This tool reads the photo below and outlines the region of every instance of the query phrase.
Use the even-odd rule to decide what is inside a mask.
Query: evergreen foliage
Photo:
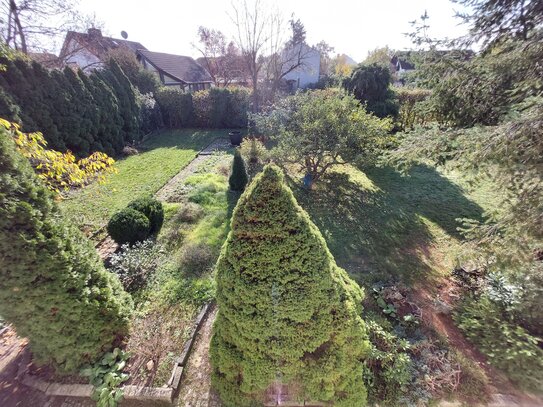
[[[118,244],[122,244],[126,243],[133,244],[139,241],[143,241],[149,236],[151,225],[149,219],[141,212],[135,209],[127,207],[118,212],[113,215],[108,223],[107,228],[109,234]]]
[[[79,157],[86,156],[95,151],[100,151],[112,155],[120,153],[125,143],[139,141],[142,135],[141,128],[148,132],[160,127],[162,121],[155,108],[154,100],[144,100],[115,61],[111,61],[106,69],[94,72],[88,76],[82,72],[66,68],[62,71],[46,69],[37,62],[30,62],[24,59],[0,58],[0,64],[6,67],[0,78],[0,116],[14,122],[21,124],[24,132],[42,132],[51,149],[63,152],[69,150]]]
[[[231,172],[229,179],[229,186],[232,191],[237,191],[242,192],[245,188],[247,184],[248,180],[248,176],[244,160],[238,150],[236,150],[234,156]]]
[[[178,89],[163,87],[156,94],[156,99],[161,110],[165,126],[172,128],[190,127],[194,125],[194,120],[192,94],[188,93],[184,93]]]
[[[343,87],[350,92],[360,101],[367,104],[367,110],[382,118],[388,116],[396,116],[399,110],[394,94],[390,88],[392,81],[392,76],[388,67],[384,67],[375,63],[370,65],[359,65],[353,71],[350,77],[346,78],[343,83]]]
[[[162,226],[164,219],[164,211],[163,206],[161,202],[151,197],[138,198],[140,199],[135,200],[128,204],[128,207],[136,210],[142,213],[149,219],[150,225],[150,233],[154,234],[159,232]]]
[[[18,334],[29,339],[31,348],[37,361],[51,362],[61,371],[74,371],[83,364],[97,360],[105,350],[111,349],[113,342],[127,332],[131,303],[129,296],[123,291],[118,280],[105,270],[93,246],[76,228],[64,222],[50,192],[41,184],[27,160],[17,152],[10,135],[4,128],[0,128],[0,315],[13,324]]]
[[[217,264],[217,300],[219,311],[214,325],[210,351],[213,370],[212,381],[226,406],[245,406],[261,404],[270,398],[275,399],[277,387],[287,386],[291,397],[304,400],[331,401],[337,406],[363,406],[366,402],[366,392],[362,375],[362,362],[369,348],[365,325],[360,316],[363,292],[334,261],[319,231],[296,201],[292,193],[284,182],[282,172],[275,166],[269,165],[255,179],[241,197],[234,211],[230,232]]]

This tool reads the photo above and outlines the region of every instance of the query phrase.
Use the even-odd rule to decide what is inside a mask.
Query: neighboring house
[[[100,29],[90,28],[87,33],[80,33],[72,31],[68,31],[59,57],[67,66],[76,66],[85,71],[102,68],[106,57],[109,51],[119,48],[127,48],[135,53],[139,50],[147,50],[141,43],[137,42],[103,36]]]
[[[301,88],[305,88],[318,82],[320,74],[320,52],[304,43],[302,43],[284,51],[283,56],[284,63],[282,69],[284,74],[283,78],[287,83],[290,90],[295,90]]]
[[[391,59],[391,71],[396,74],[397,81],[401,82],[405,75],[415,70],[415,65],[408,60],[409,55],[394,55]]]
[[[191,92],[210,88],[214,82],[207,70],[190,57],[150,51],[146,50],[138,50],[137,55],[139,61],[143,64],[144,68],[157,74],[162,82],[165,86],[173,86],[185,91]]]

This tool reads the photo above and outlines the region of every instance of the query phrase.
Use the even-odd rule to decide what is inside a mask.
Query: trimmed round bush
[[[131,202],[128,207],[136,210],[142,213],[149,219],[150,225],[150,233],[154,234],[159,232],[163,224],[164,218],[164,211],[163,206],[161,202],[151,197],[143,197],[145,198],[140,198]]]
[[[107,229],[109,234],[118,244],[122,244],[126,243],[133,244],[139,241],[145,240],[150,234],[150,221],[143,213],[132,208],[127,207],[113,215],[108,224]]]

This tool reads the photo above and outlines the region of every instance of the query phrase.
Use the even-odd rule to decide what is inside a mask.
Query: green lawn
[[[171,178],[191,161],[196,156],[197,152],[218,137],[223,137],[228,134],[228,130],[206,130],[184,129],[165,131],[149,139],[141,148],[140,154],[119,160],[116,164],[119,173],[110,175],[103,184],[94,183],[77,191],[60,203],[66,215],[88,232],[93,233],[105,225],[114,212],[124,207],[132,200],[142,196],[154,194]]]
[[[345,166],[331,173],[311,193],[299,187],[297,180],[292,180],[291,185],[299,202],[308,212],[323,234],[338,264],[343,267],[360,283],[367,286],[377,282],[401,282],[412,284],[418,281],[432,282],[432,278],[451,271],[461,237],[457,229],[461,225],[457,218],[481,219],[484,215],[483,204],[494,201],[491,188],[476,188],[472,195],[465,189],[467,185],[457,173],[441,172],[426,166],[415,167],[405,177],[391,168],[374,168],[363,171],[351,166]]]

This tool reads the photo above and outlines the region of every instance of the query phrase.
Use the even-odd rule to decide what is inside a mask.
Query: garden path
[[[197,156],[186,166],[183,168],[162,187],[155,195],[156,198],[162,201],[168,200],[167,199],[174,190],[203,163],[211,158],[213,153],[217,151],[227,151],[231,146],[229,140],[222,138],[217,138],[211,143],[199,152]],[[101,259],[105,260],[111,256],[118,248],[118,244],[108,235],[98,243],[96,247]]]
[[[216,305],[208,315],[204,324],[200,330],[187,364],[181,382],[177,405],[179,407],[220,407],[221,404],[217,395],[211,388],[211,382],[210,378],[211,372],[211,367],[209,359],[209,351],[212,328],[217,312]]]

